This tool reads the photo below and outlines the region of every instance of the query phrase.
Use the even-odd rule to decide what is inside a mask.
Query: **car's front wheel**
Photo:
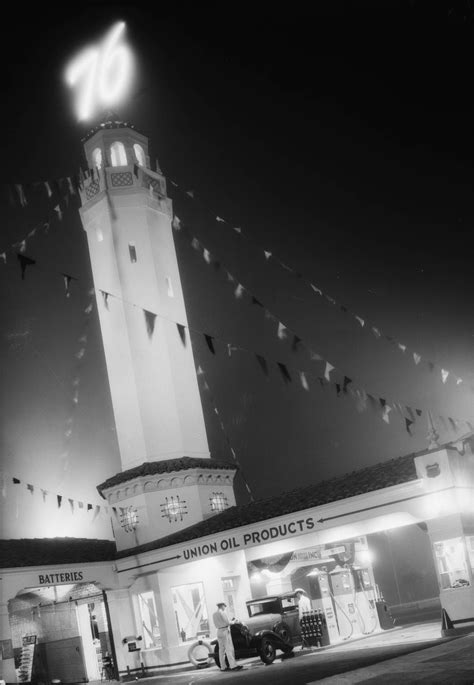
[[[264,637],[261,642],[259,653],[261,659],[263,663],[268,664],[272,664],[276,657],[276,649],[271,639]]]
[[[292,637],[291,632],[289,627],[286,623],[282,622],[277,624],[276,624],[273,630],[279,636],[282,641],[288,645],[292,645]]]

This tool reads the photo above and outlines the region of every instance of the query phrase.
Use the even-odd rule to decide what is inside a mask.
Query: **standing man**
[[[236,665],[234,649],[231,635],[230,626],[231,622],[226,612],[226,605],[223,601],[217,604],[218,610],[213,615],[213,621],[217,631],[217,637],[219,648],[219,654],[220,668],[222,671],[231,670],[240,670],[244,667],[240,665]],[[226,667],[225,658],[226,657],[230,666]]]
[[[311,612],[312,608],[310,600],[306,594],[305,590],[301,588],[297,588],[295,591],[295,597],[298,603],[299,617],[300,622],[305,612]]]

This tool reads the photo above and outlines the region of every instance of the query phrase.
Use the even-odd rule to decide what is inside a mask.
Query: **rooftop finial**
[[[439,448],[439,435],[436,430],[432,416],[430,411],[428,413],[428,422],[429,432],[427,437],[429,441],[429,446],[428,444],[429,449],[434,449]]]

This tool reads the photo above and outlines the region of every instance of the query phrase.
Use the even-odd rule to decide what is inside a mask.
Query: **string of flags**
[[[63,450],[60,456],[63,466],[63,470],[67,471],[69,467],[70,446],[74,428],[76,410],[79,404],[81,376],[81,369],[84,357],[86,353],[88,340],[88,329],[91,317],[90,316],[93,310],[95,293],[93,288],[88,291],[89,300],[83,311],[84,321],[81,333],[77,341],[77,347],[74,354],[75,362],[75,366],[72,379],[72,389],[70,409],[68,418],[66,419],[63,437]]]
[[[321,288],[308,279],[301,273],[281,260],[273,251],[265,249],[253,240],[240,226],[236,226],[222,217],[211,212],[216,222],[220,224],[226,224],[236,233],[253,245],[263,255],[266,262],[272,260],[282,269],[306,285],[311,291],[352,319],[361,328],[369,331],[378,340],[383,340],[391,345],[407,357],[412,359],[415,366],[426,365],[430,372],[438,371],[443,384],[447,383],[448,377],[452,379],[458,387],[464,380],[451,371],[442,367],[418,353],[409,349],[407,345],[387,334],[378,326],[365,317],[358,315],[349,308],[328,294]],[[195,200],[196,196],[195,191],[183,191],[176,181],[170,179],[172,185],[177,188],[188,197]]]
[[[201,255],[206,263],[215,267],[216,271],[221,270],[226,274],[227,282],[233,287],[235,299],[242,300],[246,296],[252,304],[261,308],[266,319],[273,321],[276,325],[276,335],[281,340],[292,338],[291,351],[305,350],[308,354],[311,361],[324,362],[324,380],[330,382],[333,376],[339,374],[342,380],[334,383],[337,394],[347,394],[347,387],[354,382],[349,376],[341,372],[331,363],[304,343],[300,336],[286,324],[281,321],[254,295],[224,266],[220,260],[215,259],[208,249],[189,231],[181,219],[175,215],[172,224],[174,229],[187,237],[191,245],[197,253]],[[389,424],[389,415],[393,408],[396,408],[397,403],[387,404],[386,400],[381,398],[380,403],[382,411],[382,419]],[[281,374],[287,383],[291,381],[285,365],[277,362]],[[408,432],[415,420],[413,412],[408,412],[408,417],[404,416],[406,420],[406,428]],[[258,362],[263,371],[267,371],[268,365],[264,357],[257,355]],[[300,380],[303,388],[308,390],[306,377],[303,371]],[[373,395],[368,394],[368,402]],[[456,419],[447,419],[455,423]],[[362,400],[358,396],[359,405]]]
[[[204,390],[214,413],[218,421],[225,440],[234,460],[239,468],[239,472],[242,478],[249,497],[250,501],[254,501],[254,498],[248,482],[243,472],[242,467],[238,458],[236,451],[232,445],[230,440],[220,413],[217,407],[216,401],[210,389],[206,375],[201,365],[198,365],[196,372],[198,378],[202,383],[203,390]]]
[[[390,400],[368,392],[364,387],[356,387],[351,378],[347,375],[343,375],[335,381],[333,372],[338,372],[332,364],[317,353],[312,352],[312,361],[320,362],[324,370],[320,376],[267,357],[255,351],[224,339],[219,336],[201,331],[159,314],[145,310],[137,304],[129,302],[111,293],[100,290],[105,307],[110,310],[110,301],[114,299],[143,311],[148,337],[152,339],[155,328],[151,331],[146,322],[151,316],[155,322],[159,318],[175,326],[182,343],[186,344],[186,337],[183,333],[192,331],[203,338],[211,354],[217,356],[217,342],[221,343],[227,351],[227,357],[231,357],[234,351],[244,352],[254,357],[265,376],[269,377],[271,368],[276,367],[280,376],[286,385],[296,382],[301,388],[307,392],[311,390],[311,383],[317,383],[320,388],[329,388],[335,390],[337,397],[352,397],[356,404],[357,410],[361,413],[369,408],[379,415],[386,424],[390,424],[391,412],[400,417],[407,432],[412,435],[412,429],[418,418],[429,413],[427,409],[414,408],[407,404]],[[439,414],[438,419],[445,430],[460,431],[465,425],[468,431],[474,430],[474,424],[467,420],[453,417],[445,417]],[[296,350],[302,342],[299,338],[297,341],[293,340],[292,349]]]
[[[4,471],[0,471],[0,490],[1,496],[5,499],[9,498],[9,493],[17,488],[24,489],[32,495],[40,494],[44,504],[50,502],[54,504],[58,510],[68,511],[73,515],[77,512],[87,513],[92,512],[91,524],[100,516],[110,517],[111,513],[119,524],[126,513],[126,508],[94,503],[69,497],[66,495],[57,493],[25,481]],[[16,515],[16,519],[19,515],[19,510],[17,506]]]

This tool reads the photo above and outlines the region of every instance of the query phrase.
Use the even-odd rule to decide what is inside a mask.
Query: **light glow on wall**
[[[80,121],[89,119],[102,109],[119,104],[123,99],[131,83],[133,68],[133,58],[131,50],[122,40],[126,22],[117,22],[109,31],[102,42],[97,46],[90,46],[81,51],[68,65],[65,72],[66,83],[76,91],[76,100],[75,107],[77,116]]]

